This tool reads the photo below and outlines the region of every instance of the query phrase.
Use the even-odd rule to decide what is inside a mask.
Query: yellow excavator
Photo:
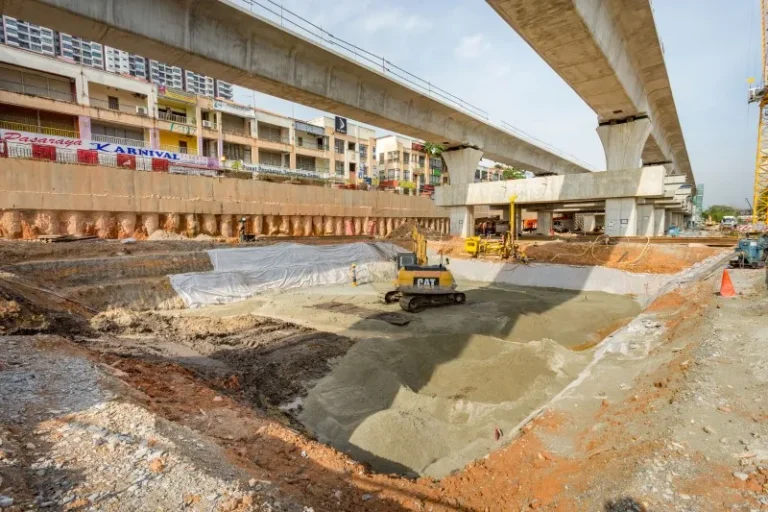
[[[464,304],[466,300],[466,294],[456,291],[457,285],[450,271],[441,263],[437,265],[428,265],[426,238],[414,227],[412,233],[414,251],[409,253],[401,253],[396,256],[396,261],[398,273],[395,282],[395,289],[386,293],[383,300],[388,304],[397,301],[403,310],[414,313],[419,312],[429,307],[453,304]]]

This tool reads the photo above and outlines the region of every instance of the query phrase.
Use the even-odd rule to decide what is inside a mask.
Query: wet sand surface
[[[603,293],[491,285],[462,281],[459,288],[467,293],[467,305],[436,308],[414,315],[402,312],[397,305],[385,305],[380,298],[389,287],[385,284],[310,288],[262,296],[239,303],[193,310],[186,314],[221,316],[250,313],[274,317],[349,336],[359,341],[334,364],[334,369],[312,387],[297,412],[298,419],[321,440],[370,465],[377,471],[440,477],[493,450],[505,441],[503,435],[571,382],[593,357],[587,348],[639,313],[641,308],[632,298]],[[401,315],[410,322],[401,327],[379,319],[384,311]]]

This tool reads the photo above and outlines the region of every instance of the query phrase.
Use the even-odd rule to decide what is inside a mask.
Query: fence
[[[142,140],[138,140],[118,137],[109,136],[97,134],[91,134],[91,140],[93,141],[133,147],[143,148],[147,148],[149,145],[149,143]]]
[[[47,87],[32,86],[23,83],[0,79],[0,89],[11,92],[61,101],[72,103],[76,102],[75,95],[70,92],[61,91]]]
[[[182,116],[170,113],[160,110],[158,113],[158,118],[165,121],[182,124],[194,126],[196,125],[196,121],[194,117]]]
[[[217,166],[175,161],[162,158],[121,153],[111,153],[93,150],[65,148],[41,144],[16,143],[0,140],[0,158],[26,159],[48,161],[66,164],[89,165],[97,165],[106,167],[146,171],[214,177],[221,176],[221,168]],[[261,164],[241,164],[238,170],[250,173],[254,179],[269,177],[310,180],[315,183],[332,184],[345,182],[345,178],[339,178],[326,172],[299,170]],[[223,168],[232,167],[231,163]]]
[[[40,134],[78,139],[80,134],[76,131],[57,128],[40,126],[1,120],[0,121],[0,129],[22,132],[36,133]]]

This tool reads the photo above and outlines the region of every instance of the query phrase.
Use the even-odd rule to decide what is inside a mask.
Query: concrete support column
[[[605,209],[605,234],[609,236],[636,236],[637,232],[638,220],[637,204],[635,198],[623,198],[619,199],[607,199]]]
[[[597,226],[596,221],[596,215],[592,214],[587,215],[583,215],[583,229],[584,233],[590,233],[594,232]]]
[[[552,229],[553,225],[553,213],[545,211],[538,211],[537,214],[537,233],[545,235],[549,235]]]
[[[635,169],[641,167],[641,158],[643,149],[652,128],[651,121],[647,118],[616,124],[606,124],[598,127],[597,132],[603,144],[606,157],[606,170],[612,170]]]
[[[160,145],[160,141],[159,130],[158,128],[149,128],[149,139],[150,145],[152,149],[159,149]]]
[[[80,115],[82,116],[78,116],[78,124],[80,139],[85,140],[90,140],[92,135],[91,126],[91,118],[88,116],[84,116]]]
[[[75,76],[74,80],[75,84],[75,89],[76,99],[77,103],[81,105],[90,106],[89,99],[90,98],[89,91],[88,80],[83,72]]]
[[[464,238],[474,236],[474,206],[461,206],[457,207],[451,207],[449,211],[450,219],[450,235],[460,236]]]
[[[637,205],[637,236],[654,236],[655,230],[655,210],[653,204],[649,204],[645,205]]]
[[[654,208],[654,236],[664,236],[666,233],[666,210],[663,208]]]
[[[446,151],[442,153],[442,157],[446,164],[451,185],[456,185],[473,183],[476,170],[483,155],[482,151],[470,148],[451,151]]]

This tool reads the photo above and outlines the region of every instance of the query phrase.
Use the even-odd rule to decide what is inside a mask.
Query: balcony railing
[[[227,126],[222,126],[222,133],[228,134],[245,137],[250,134],[244,129],[246,128]]]
[[[141,140],[109,136],[97,134],[91,134],[91,140],[98,142],[142,148],[146,148],[150,147],[150,143]]]
[[[146,115],[147,107],[143,106],[145,114],[140,114],[136,105],[128,105],[117,103],[111,103],[111,102],[96,98],[90,98],[89,102],[91,106],[96,108],[115,111],[137,115]]]
[[[3,90],[20,94],[28,95],[72,103],[76,103],[76,98],[73,93],[60,91],[46,87],[32,86],[22,83],[0,79],[0,90]]]
[[[274,135],[267,133],[258,133],[258,139],[273,142],[281,143],[285,144],[289,144],[289,138],[286,136],[280,136]]]
[[[298,140],[297,138],[296,145],[298,147],[316,150],[325,151],[329,149],[328,143],[319,143],[316,141]]]
[[[161,150],[175,153],[184,154],[191,154],[188,149],[189,148],[176,146],[168,145],[160,145],[159,147]]]
[[[0,129],[43,134],[46,135],[79,139],[80,136],[78,132],[74,130],[70,130],[55,128],[45,127],[34,125],[0,120]]]
[[[158,118],[165,121],[193,126],[197,125],[196,124],[196,118],[187,116],[182,116],[170,113],[160,110],[158,113]]]

